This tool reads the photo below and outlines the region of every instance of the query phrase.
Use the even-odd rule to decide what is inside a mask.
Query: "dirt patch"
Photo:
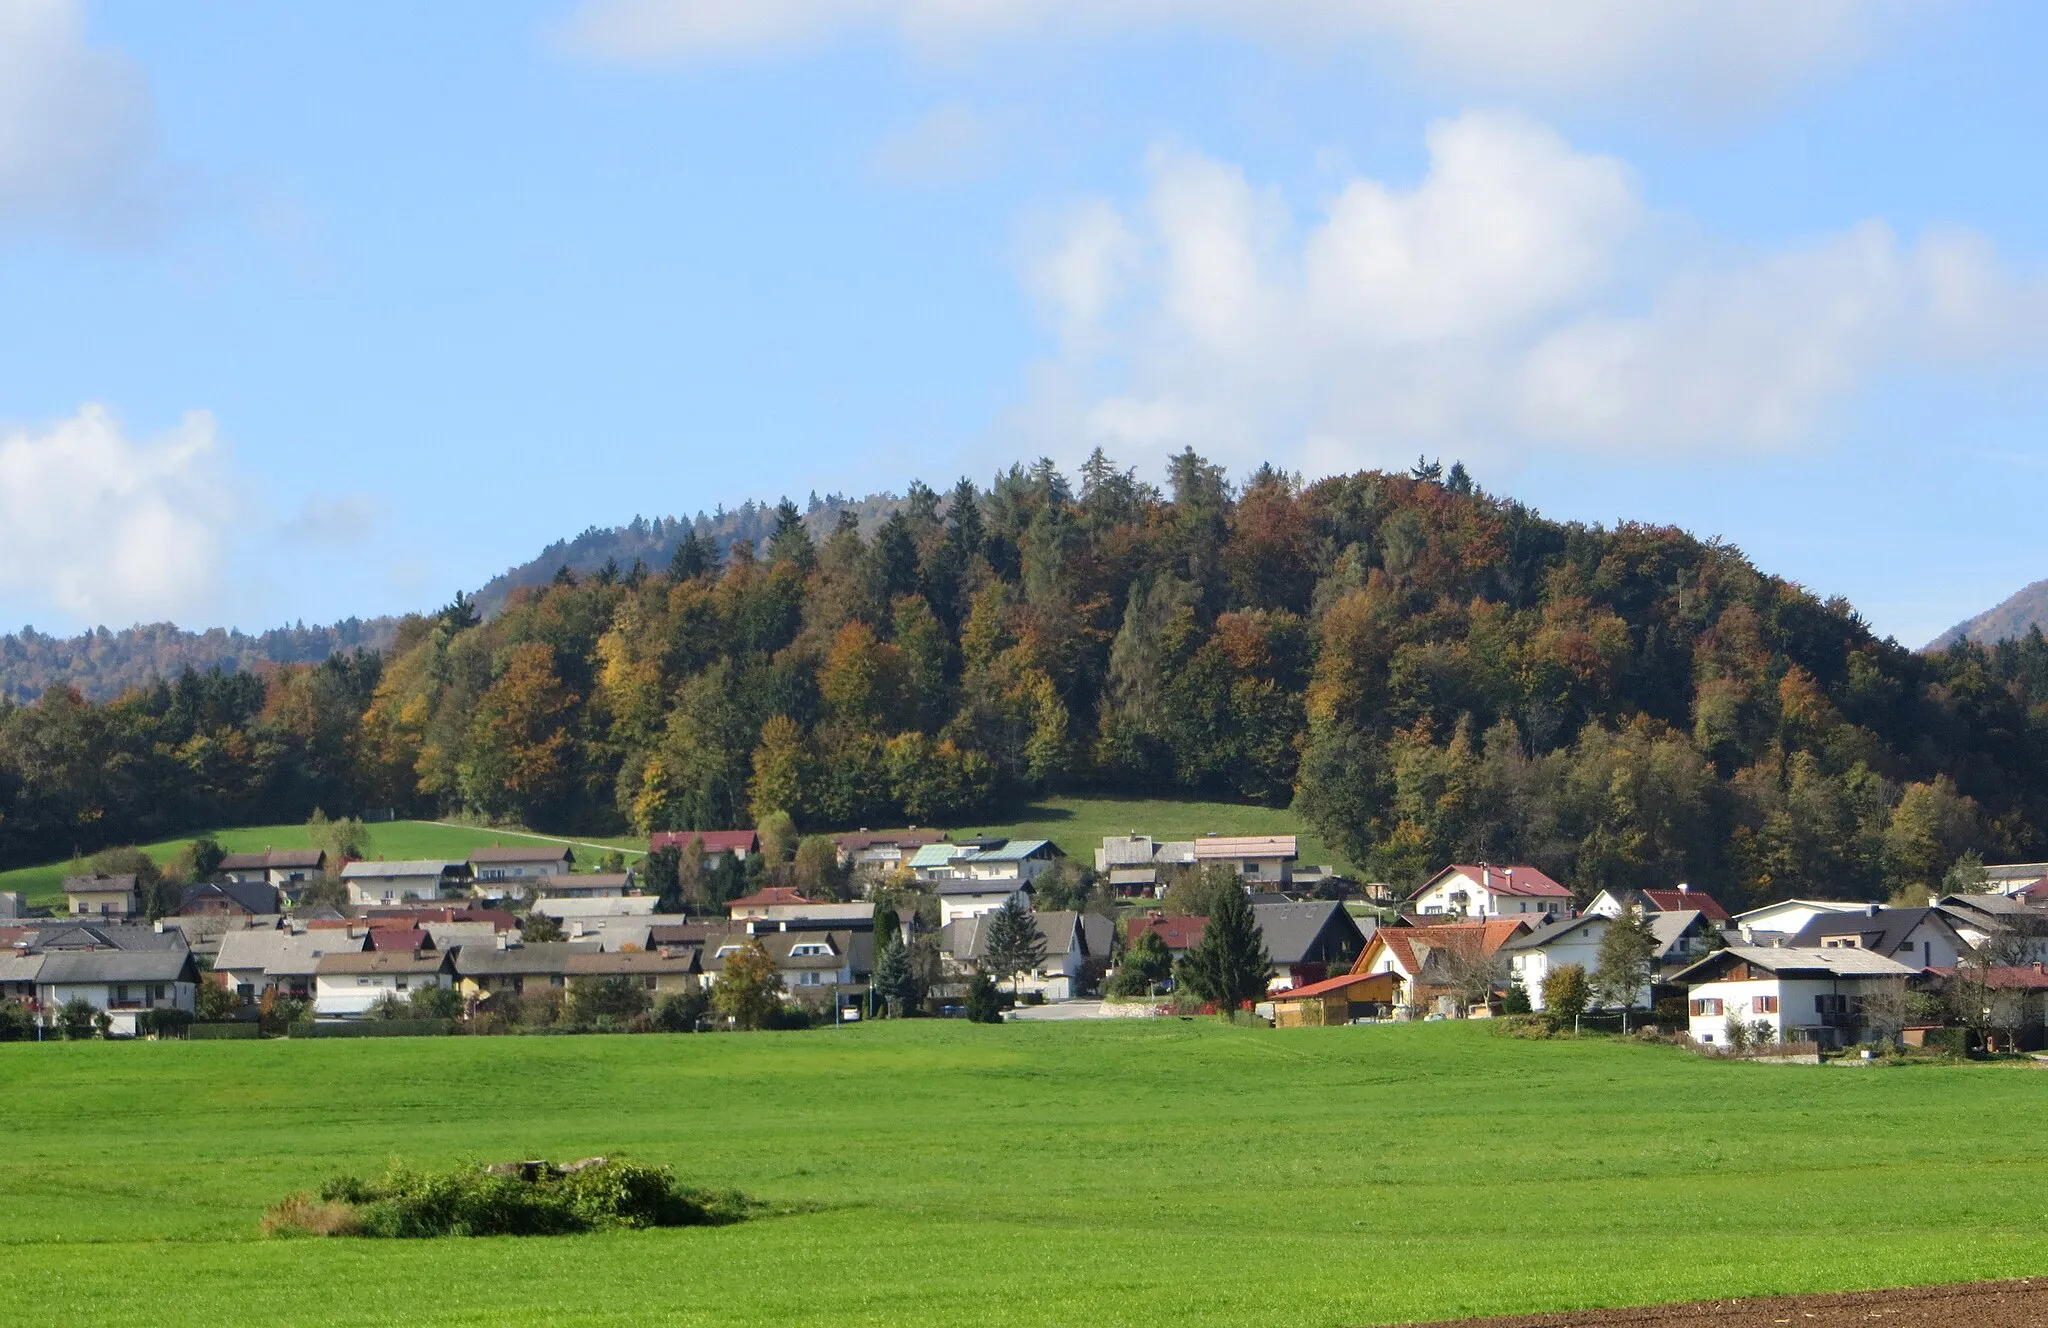
[[[1933,1328],[2033,1328],[2048,1323],[2048,1278],[1872,1291],[1695,1302],[1658,1306],[1559,1312],[1450,1321],[1410,1328],[1771,1328],[1875,1328]]]

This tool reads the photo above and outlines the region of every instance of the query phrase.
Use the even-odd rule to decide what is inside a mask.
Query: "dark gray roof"
[[[85,984],[108,982],[163,982],[196,980],[196,966],[189,950],[122,950],[66,951],[47,954],[37,980],[42,985]]]
[[[525,845],[480,847],[472,850],[467,860],[471,863],[565,862],[573,860],[573,852],[567,844],[534,844]]]
[[[454,972],[465,977],[561,974],[568,972],[568,958],[572,954],[598,951],[597,943],[535,942],[498,950],[494,943],[481,945],[464,944],[454,951]]]
[[[226,898],[250,914],[276,914],[279,910],[279,893],[276,887],[260,882],[221,882],[202,884],[188,887],[181,896],[179,912],[183,912],[210,899]]]
[[[1907,936],[1925,921],[1954,933],[1953,923],[1941,910],[1929,907],[1885,908],[1847,913],[1828,913],[1815,916],[1789,943],[1797,947],[1820,947],[1829,938],[1856,936],[1862,949],[1889,957],[1906,943]]]
[[[1564,937],[1570,933],[1595,924],[1603,925],[1611,921],[1606,915],[1593,914],[1569,918],[1553,919],[1504,943],[1500,948],[1506,950],[1540,949]]]
[[[938,895],[987,895],[1016,892],[1020,887],[1027,890],[1033,889],[1031,884],[1013,877],[992,879],[946,878],[934,883],[933,890]]]
[[[150,950],[185,951],[190,947],[181,930],[169,929],[161,932],[147,924],[60,919],[50,920],[28,919],[19,924],[35,929],[27,948],[39,951],[103,949],[130,951]]]
[[[1364,945],[1364,935],[1345,909],[1334,900],[1302,903],[1254,904],[1252,911],[1273,963],[1284,965],[1306,962],[1319,951],[1340,948],[1355,954]]]
[[[121,874],[107,875],[94,874],[90,875],[70,875],[63,878],[62,887],[65,892],[92,891],[131,890],[135,888],[137,877],[133,874]]]

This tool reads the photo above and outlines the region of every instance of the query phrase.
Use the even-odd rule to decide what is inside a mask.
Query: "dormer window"
[[[819,956],[828,956],[832,954],[832,950],[828,944],[816,942],[804,942],[792,947],[790,953],[792,957]]]

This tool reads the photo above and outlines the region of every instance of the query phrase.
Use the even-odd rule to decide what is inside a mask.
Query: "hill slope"
[[[359,648],[380,651],[389,647],[396,637],[397,619],[384,617],[365,620],[351,618],[329,626],[291,626],[252,635],[216,628],[200,632],[185,631],[170,623],[138,625],[116,631],[103,627],[69,638],[48,636],[26,627],[21,633],[0,636],[0,700],[28,701],[53,685],[70,685],[90,700],[105,700],[156,681],[176,678],[184,669],[246,671],[265,665],[315,662]]]
[[[1987,645],[2024,636],[2031,627],[2039,626],[2048,631],[2048,578],[2030,584],[1996,606],[1953,627],[1928,644],[1927,650],[1944,650],[1960,639]]]

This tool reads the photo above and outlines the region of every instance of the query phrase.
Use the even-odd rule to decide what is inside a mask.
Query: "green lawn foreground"
[[[1492,1037],[1482,1023],[1261,1031],[1177,1020],[1126,1024],[892,1023],[790,1034],[0,1046],[10,1129],[0,1157],[0,1298],[13,1322],[49,1325],[325,1324],[1338,1325],[1756,1293],[1882,1286],[2048,1273],[2048,1144],[2033,1127],[2048,1096],[2048,1074],[2017,1067],[1812,1068],[1712,1062],[1672,1049],[1596,1040],[1544,1044]],[[264,1204],[342,1169],[373,1171],[394,1155],[422,1164],[620,1151],[802,1210],[733,1227],[546,1239],[409,1242],[260,1240],[254,1222]]]
[[[369,827],[374,856],[395,859],[437,858],[464,859],[475,848],[497,844],[540,843],[568,839],[577,847],[578,869],[590,870],[604,848],[620,848],[633,855],[646,852],[645,838],[575,838],[522,831],[414,820],[375,823]],[[244,852],[311,847],[307,828],[302,823],[220,829],[213,832],[227,852]],[[63,907],[62,878],[74,870],[68,861],[16,868],[0,873],[0,890],[24,891],[32,905]],[[140,846],[158,863],[168,863],[192,838],[191,834]]]

